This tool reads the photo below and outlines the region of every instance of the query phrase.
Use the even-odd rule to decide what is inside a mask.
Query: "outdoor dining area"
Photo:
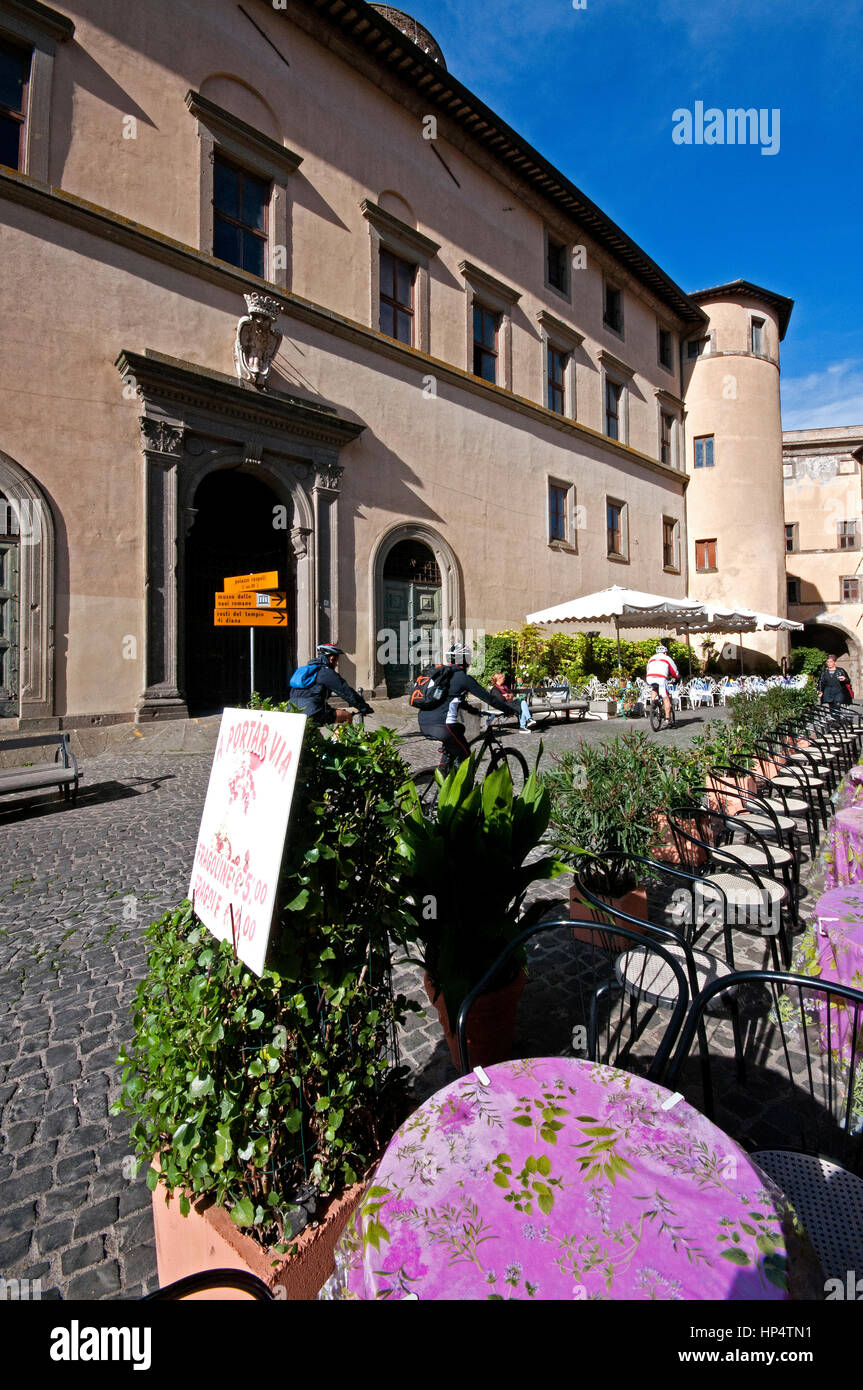
[[[521,916],[521,929],[463,995],[450,1021],[457,1078],[423,1098],[392,1138],[336,1251],[336,1269],[319,1296],[324,1299],[825,1300],[863,1262],[863,718],[854,708],[827,711],[811,702],[751,739],[747,756],[713,763],[704,779],[664,815],[662,848],[649,855],[582,844],[573,862],[568,915],[553,901]]]

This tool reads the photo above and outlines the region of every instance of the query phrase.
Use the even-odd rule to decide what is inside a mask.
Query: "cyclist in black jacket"
[[[486,690],[466,672],[472,661],[472,649],[462,644],[451,647],[446,656],[446,664],[455,668],[449,682],[447,698],[436,709],[419,711],[419,731],[426,737],[442,744],[441,770],[448,771],[452,764],[461,764],[469,755],[470,750],[465,737],[465,728],[459,717],[461,705],[469,693],[507,714],[512,712],[511,705],[493,691]]]
[[[326,703],[330,694],[341,696],[350,705],[366,716],[374,712],[361,695],[350,687],[335,669],[342,651],[336,645],[322,644],[317,647],[318,657],[307,665],[319,668],[313,685],[306,687],[291,686],[288,697],[298,710],[318,725],[332,724],[335,720],[335,711]]]

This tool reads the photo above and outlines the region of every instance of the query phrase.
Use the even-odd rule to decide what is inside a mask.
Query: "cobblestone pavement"
[[[128,1119],[108,1114],[120,1083],[115,1061],[119,1046],[131,1033],[130,1008],[135,987],[145,970],[142,928],[185,895],[215,739],[215,726],[197,742],[198,752],[171,752],[172,736],[162,729],[155,740],[128,738],[113,749],[82,760],[84,780],[77,806],[61,806],[55,795],[0,803],[0,855],[4,870],[0,899],[0,1277],[40,1279],[44,1295],[73,1300],[138,1296],[156,1286],[156,1262],[149,1193],[142,1177],[128,1178]],[[427,1006],[417,966],[397,968],[396,985],[428,1007],[425,1016],[412,1016],[401,1041],[403,1059],[411,1068],[417,1102],[455,1076],[433,1009]],[[552,729],[543,735],[547,749],[559,749],[582,738],[612,738],[623,722],[597,723]],[[414,768],[428,761],[427,741],[407,739],[403,751]],[[566,910],[560,881],[540,887],[551,912]],[[703,714],[663,737],[686,742],[705,727]],[[519,747],[539,747],[539,737],[514,735]]]

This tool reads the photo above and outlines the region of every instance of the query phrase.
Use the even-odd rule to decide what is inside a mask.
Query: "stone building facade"
[[[863,664],[861,646],[863,631],[863,495],[860,488],[863,465],[863,426],[786,431],[783,436],[782,476],[785,515],[784,528],[788,615],[804,625],[804,633],[795,636],[795,643],[821,648],[839,657],[849,673],[856,692],[863,688]]]
[[[778,536],[778,350],[789,302],[751,286],[689,296],[589,199],[450,74],[435,40],[400,11],[359,1],[156,0],[139,7],[102,0],[0,0],[0,220],[3,227],[0,440],[0,717],[25,724],[176,717],[245,699],[249,684],[249,634],[213,626],[214,593],[226,575],[274,569],[287,596],[287,629],[256,633],[256,682],[265,693],[284,697],[289,673],[321,640],[339,641],[350,683],[379,693],[403,691],[423,647],[459,631],[480,634],[522,622],[525,613],[614,583],[684,596],[693,566],[690,508],[705,482],[693,454],[693,428],[727,435],[735,487],[757,465]],[[733,411],[711,360],[688,349],[715,334],[722,354],[754,304],[764,319],[764,350],[739,363],[740,399]],[[763,584],[755,606],[776,608],[781,597]],[[730,587],[747,575],[729,567]],[[740,441],[756,428],[757,449]]]

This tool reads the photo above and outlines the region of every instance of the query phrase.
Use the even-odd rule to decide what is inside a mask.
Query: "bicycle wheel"
[[[492,751],[490,770],[494,770],[502,765],[506,765],[512,779],[514,792],[521,793],[529,776],[529,771],[527,762],[523,755],[514,748],[502,748]]]
[[[664,709],[661,699],[657,697],[651,702],[649,716],[650,724],[652,729],[655,733],[660,730],[664,716]]]
[[[438,785],[435,775],[436,767],[427,767],[412,774],[411,780],[416,788],[421,807],[424,813],[430,812],[436,804],[438,793]]]

